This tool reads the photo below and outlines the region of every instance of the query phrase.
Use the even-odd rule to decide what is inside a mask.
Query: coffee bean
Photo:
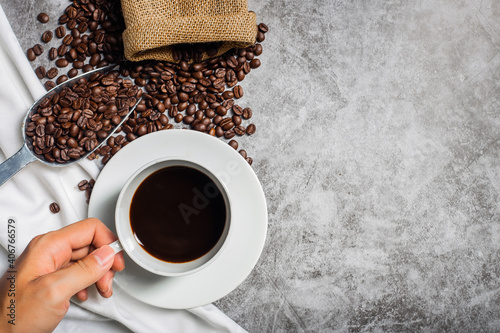
[[[234,114],[240,116],[243,114],[243,108],[237,105],[234,105],[232,108]]]
[[[88,49],[88,45],[82,42],[83,43],[79,43],[76,48],[77,52],[84,54],[86,53]]]
[[[66,30],[64,26],[58,26],[55,31],[56,37],[60,39],[64,37],[66,34]]]
[[[55,78],[58,74],[58,69],[54,67],[53,67],[47,71],[46,74],[47,78],[51,79]]]
[[[36,59],[36,55],[33,49],[31,48],[29,49],[28,49],[27,53],[27,57],[29,61],[34,61]]]
[[[70,34],[66,35],[63,39],[62,43],[64,44],[62,45],[70,46],[73,42],[73,36]]]
[[[230,139],[234,137],[235,135],[235,131],[232,129],[229,130],[224,133],[224,136],[226,139]]]
[[[73,62],[73,68],[78,69],[76,70],[81,69],[85,66],[83,65],[85,65],[83,61],[81,61],[77,60]]]
[[[246,159],[247,157],[247,152],[244,150],[240,150],[239,153],[242,157]]]
[[[74,68],[73,68],[69,70],[67,75],[68,75],[69,78],[73,78],[78,75],[78,70]]]
[[[78,187],[80,191],[85,191],[89,186],[89,182],[87,180],[83,180],[78,183]]]
[[[52,47],[51,49],[50,47],[49,54],[49,60],[51,60],[51,61],[56,59],[58,55],[57,50],[56,48]]]
[[[49,207],[50,211],[54,214],[58,214],[56,213],[60,212],[60,207],[56,202],[52,202]]]
[[[58,85],[68,80],[68,76],[64,75],[62,75],[58,77],[56,81],[56,82]]]
[[[244,93],[243,92],[243,88],[239,85],[238,85],[233,88],[234,99],[235,98],[237,98],[238,99],[242,97]]]
[[[242,117],[245,119],[250,119],[252,117],[253,113],[251,108],[245,108],[244,110],[243,108]]]
[[[252,60],[251,59],[250,66],[252,69],[256,69],[256,68],[260,67],[261,63],[259,59],[256,58]]]
[[[42,37],[41,38],[43,42],[47,43],[51,41],[53,36],[53,35],[52,31],[46,31],[42,34]]]
[[[46,23],[49,22],[49,16],[45,13],[41,12],[43,13],[39,13],[37,17],[38,21],[42,23]]]
[[[237,150],[238,146],[238,142],[235,140],[231,140],[230,142],[229,140],[229,144],[233,149]]]
[[[246,160],[250,166],[251,165],[253,164],[253,159],[251,157],[247,157]]]
[[[67,57],[69,57],[68,60],[72,61],[77,59],[78,57],[78,52],[74,49],[73,48],[69,50],[66,54]],[[83,62],[81,63],[83,64]],[[81,66],[83,67],[83,65]]]
[[[63,58],[60,59],[59,59],[55,62],[56,66],[61,68],[64,67],[68,66],[69,63],[68,60],[67,60]]]
[[[45,89],[48,91],[54,88],[57,85],[54,82],[49,80],[50,81],[46,81],[44,84]]]
[[[246,130],[246,128],[245,127],[240,125],[241,126],[236,126],[234,127],[234,131],[237,135],[241,136],[245,134]]]
[[[257,42],[261,43],[262,42],[265,40],[265,35],[262,31],[258,31],[256,38]]]
[[[45,69],[43,66],[40,66],[35,69],[35,72],[37,76],[40,80],[44,78],[45,78],[46,74],[46,70]]]
[[[267,33],[268,31],[268,26],[266,24],[262,23],[261,22],[258,26],[258,30],[262,32],[263,33]]]
[[[93,69],[92,65],[88,64],[87,64],[83,66],[82,71],[85,73],[91,71]]]
[[[92,55],[92,56],[89,61],[89,62],[92,66],[96,66],[99,62],[101,60],[100,55],[96,53],[97,54]]]
[[[262,54],[263,50],[262,45],[260,44],[255,44],[255,48],[253,52],[255,56],[260,56]]]
[[[33,47],[33,52],[34,52],[36,56],[38,56],[42,54],[44,50],[42,46],[39,44],[35,44]]]
[[[253,124],[251,124],[247,127],[246,132],[248,135],[252,135],[254,134],[256,130],[256,126]]]

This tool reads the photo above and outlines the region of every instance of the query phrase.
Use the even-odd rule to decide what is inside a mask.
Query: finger
[[[83,289],[76,293],[76,297],[81,301],[83,302],[87,300],[88,298],[88,289]]]
[[[84,258],[76,262],[72,265],[66,268],[62,269],[50,274],[57,280],[59,281],[59,289],[61,292],[63,297],[69,298],[81,290],[84,289],[93,284],[103,277],[110,269],[114,260],[114,251],[109,245],[104,245]]]
[[[110,271],[106,272],[104,276],[96,282],[96,286],[99,293],[102,297],[107,298],[111,296],[112,294],[112,284],[115,273],[113,270],[108,270]]]
[[[102,222],[95,218],[89,218],[78,222],[74,223],[59,230],[51,233],[55,240],[64,239],[71,245],[71,249],[78,249],[92,244],[97,248],[114,242],[118,238]]]
[[[87,246],[82,248],[74,250],[73,251],[71,255],[71,259],[72,261],[76,261],[84,258],[91,252],[95,249],[90,246]]]
[[[118,272],[122,271],[125,267],[125,262],[123,254],[123,252],[120,252],[115,255],[115,257],[114,262],[112,268],[114,271],[118,271]]]
[[[50,251],[55,265],[54,270],[60,268],[66,262],[70,260],[74,250],[84,248],[92,244],[96,248],[109,244],[118,239],[102,222],[94,218],[90,218],[72,224],[56,231],[50,232],[42,236],[41,241],[38,242],[39,246],[44,246],[44,251]],[[116,269],[120,268],[119,261]]]

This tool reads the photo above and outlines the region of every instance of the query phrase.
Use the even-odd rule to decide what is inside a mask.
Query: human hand
[[[107,245],[118,239],[100,220],[93,218],[89,218],[58,230],[34,237],[15,263],[15,301],[16,317],[15,326],[7,323],[8,318],[5,314],[12,298],[7,295],[10,284],[8,279],[11,274],[6,272],[0,282],[0,303],[2,316],[0,323],[0,332],[36,332],[52,332],[63,318],[68,311],[70,298],[74,295],[83,302],[88,298],[87,287],[95,283],[100,295],[105,298],[112,296],[112,282],[115,271],[120,271],[124,269],[124,259],[121,253],[115,255],[113,249]]]

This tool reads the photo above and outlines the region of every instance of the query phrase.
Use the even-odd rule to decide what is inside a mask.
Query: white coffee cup
[[[231,206],[228,192],[224,184],[216,177],[214,173],[198,163],[184,157],[168,157],[153,161],[145,165],[135,172],[127,181],[121,191],[118,198],[115,211],[115,221],[116,229],[119,240],[111,244],[116,253],[123,249],[133,261],[143,268],[155,274],[166,276],[180,276],[194,273],[210,265],[220,254],[226,245],[232,230],[231,225]],[[224,227],[221,235],[218,241],[211,250],[202,256],[189,262],[177,263],[168,262],[157,258],[145,250],[139,243],[134,235],[130,220],[130,208],[134,194],[139,186],[148,176],[161,169],[174,166],[178,166],[192,168],[204,174],[209,177],[219,190],[224,200],[226,212],[226,218]]]

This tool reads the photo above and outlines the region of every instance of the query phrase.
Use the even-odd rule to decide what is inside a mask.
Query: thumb
[[[86,257],[76,262],[72,265],[55,273],[61,280],[64,290],[61,291],[69,298],[79,291],[84,289],[98,281],[112,266],[115,253],[113,249],[108,245],[104,245],[91,253]]]

